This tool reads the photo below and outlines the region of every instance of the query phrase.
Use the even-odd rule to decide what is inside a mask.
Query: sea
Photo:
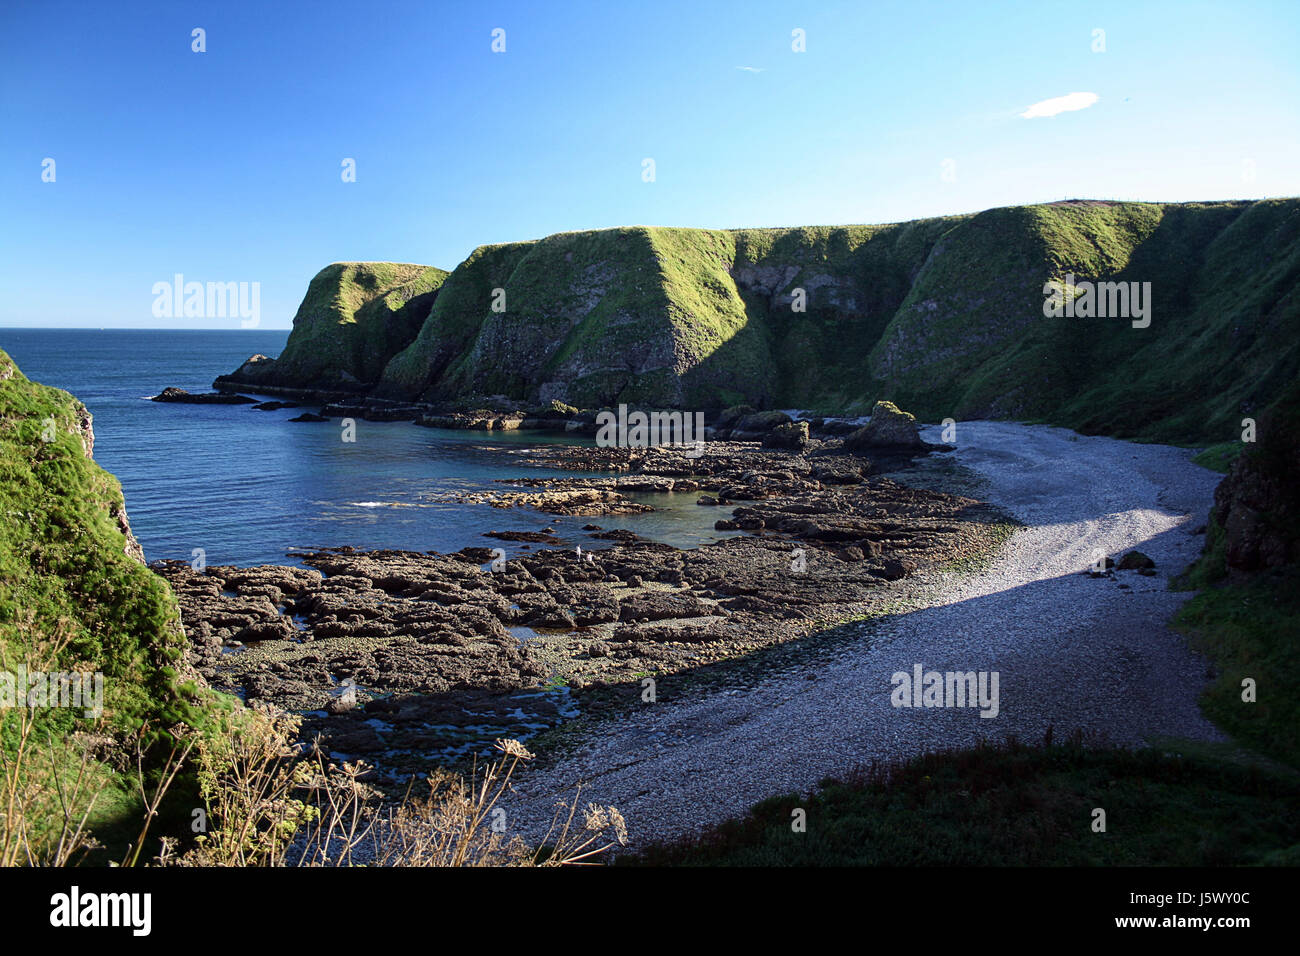
[[[688,549],[730,534],[713,530],[716,509],[697,506],[695,493],[628,495],[655,507],[655,512],[632,516],[566,517],[445,500],[449,493],[502,489],[501,479],[580,474],[529,467],[520,460],[544,443],[592,444],[563,434],[430,429],[409,423],[355,421],[355,442],[344,442],[341,421],[296,424],[289,419],[316,406],[260,412],[247,405],[193,405],[150,402],[149,397],[172,385],[194,392],[210,391],[215,376],[233,371],[252,354],[279,355],[289,331],[251,330],[0,329],[0,344],[29,379],[72,392],[93,415],[95,460],[121,481],[131,525],[148,559],[202,560],[208,565],[300,564],[291,551],[334,546],[451,552],[470,546],[502,547],[508,557],[527,552],[522,545],[482,536],[487,531],[552,529],[564,547],[601,547],[581,527],[626,528],[646,538]]]

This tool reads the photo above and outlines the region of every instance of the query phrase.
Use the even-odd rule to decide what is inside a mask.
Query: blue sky
[[[331,260],[417,261],[451,269],[479,244],[534,238],[554,232],[631,224],[719,227],[885,222],[1072,197],[1178,201],[1300,195],[1300,3],[1276,2],[777,3],[773,2],[530,3],[69,3],[4,0],[0,22],[0,325],[240,327],[239,319],[155,319],[153,286],[181,272],[188,281],[259,282],[261,328],[288,327],[310,277]],[[1097,97],[1085,108],[1025,119],[1031,105],[1077,92]],[[505,29],[505,53],[491,51],[493,29]],[[206,52],[191,51],[195,27],[205,30]],[[345,158],[356,161],[356,182],[342,182]],[[55,160],[55,182],[42,182],[44,159]],[[805,31],[806,52],[792,51],[794,29]],[[655,181],[642,181],[645,158],[655,160]],[[1104,30],[1105,52],[1094,52],[1096,29]]]

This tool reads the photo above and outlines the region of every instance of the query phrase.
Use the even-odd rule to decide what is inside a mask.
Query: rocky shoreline
[[[846,451],[841,441],[808,440],[799,450],[765,447],[760,442],[707,442],[698,458],[679,448],[586,448],[552,445],[532,449],[524,464],[615,473],[576,478],[522,477],[474,500],[522,510],[514,528],[487,532],[493,546],[505,542],[550,543],[544,514],[588,514],[590,546],[573,550],[543,547],[508,559],[503,548],[472,545],[454,553],[325,549],[291,553],[304,566],[194,567],[179,561],[154,562],[177,594],[194,664],[214,687],[305,714],[304,733],[335,758],[364,759],[395,785],[434,762],[456,762],[498,736],[526,737],[644,690],[642,681],[733,661],[846,620],[882,612],[898,600],[911,575],[987,554],[998,541],[999,513],[968,496],[913,487],[879,474],[905,459],[904,450],[885,448],[878,462]],[[618,525],[617,515],[648,506],[624,496],[662,491],[699,492],[700,507],[718,508],[717,527],[741,533],[689,551],[642,539]]]
[[[425,427],[457,430],[562,432],[588,438],[598,434],[600,413],[611,409],[579,408],[557,401],[541,404],[523,402],[503,395],[469,397],[454,401],[404,401],[373,395],[363,386],[306,387],[277,384],[263,369],[275,363],[263,355],[251,356],[236,372],[215,378],[212,393],[191,393],[169,386],[154,401],[199,404],[247,404],[259,411],[316,406],[317,412],[305,412],[291,421],[324,422],[343,417],[378,422],[409,422]],[[914,420],[887,403],[878,403],[871,419],[822,416],[795,418],[781,410],[758,410],[745,404],[701,413],[708,417],[702,437],[710,441],[757,441],[770,448],[801,449],[809,439],[844,440],[846,450],[878,456],[893,455],[897,464],[908,454],[923,453],[927,446],[916,437]],[[288,401],[260,401],[241,394],[241,390]],[[595,460],[569,466],[606,470]],[[882,418],[878,413],[882,404],[893,413]]]

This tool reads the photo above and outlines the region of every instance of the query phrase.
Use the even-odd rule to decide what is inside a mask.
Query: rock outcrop
[[[190,404],[257,404],[257,400],[243,395],[221,392],[191,393],[184,389],[173,387],[167,387],[160,393],[150,398],[151,401],[163,403]]]
[[[332,548],[293,553],[307,568],[210,566],[201,574],[179,560],[155,564],[177,591],[196,664],[210,681],[247,699],[306,712],[305,730],[327,751],[363,756],[386,772],[427,772],[430,757],[462,754],[508,732],[527,734],[558,723],[573,690],[586,713],[617,704],[619,694],[639,692],[646,671],[665,675],[744,657],[835,621],[893,605],[914,573],[986,553],[996,541],[991,510],[966,497],[909,487],[868,473],[871,465],[828,444],[801,454],[761,450],[752,443],[710,443],[708,453],[694,461],[667,449],[607,449],[623,455],[629,474],[616,478],[522,478],[513,484],[539,489],[515,501],[507,491],[494,503],[548,510],[547,504],[574,497],[607,514],[620,512],[617,489],[714,490],[732,506],[721,521],[744,533],[686,551],[641,539],[631,531],[588,524],[589,546],[531,549],[555,541],[552,527],[489,532],[490,543],[522,542],[507,559],[505,549],[472,546],[451,554]],[[536,452],[563,468],[588,449],[548,444]],[[533,510],[511,511],[513,524],[542,523]]]
[[[923,451],[929,447],[921,438],[915,416],[901,410],[891,402],[881,401],[874,406],[870,421],[864,426],[844,438],[844,450],[855,453],[871,455],[883,452],[893,454]]]
[[[331,263],[313,278],[295,317],[293,331],[282,354],[274,360],[262,355],[251,356],[238,370],[217,380],[217,387],[265,387],[352,392],[365,391],[375,384],[389,361],[416,338],[448,274],[440,269],[422,265],[378,262]]]
[[[1229,570],[1249,572],[1282,567],[1300,560],[1300,381],[1296,381],[1258,421],[1257,446],[1244,451],[1216,490],[1214,516],[1222,535],[1223,558]]]

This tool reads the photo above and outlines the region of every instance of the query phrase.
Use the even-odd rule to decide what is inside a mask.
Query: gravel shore
[[[980,495],[1026,524],[986,569],[971,575],[933,574],[919,580],[915,608],[862,626],[862,640],[825,661],[774,673],[755,688],[680,696],[669,678],[657,683],[656,698],[613,720],[556,764],[524,773],[507,804],[511,824],[532,841],[542,837],[558,800],[568,799],[581,781],[582,800],[614,805],[623,811],[632,844],[677,837],[744,813],[753,803],[780,793],[809,791],[824,779],[877,760],[1013,736],[1037,741],[1051,725],[1058,740],[1077,729],[1116,744],[1133,745],[1161,735],[1210,740],[1223,737],[1201,714],[1195,700],[1208,679],[1208,669],[1165,623],[1190,594],[1168,590],[1168,580],[1197,557],[1205,538],[1192,531],[1205,523],[1219,476],[1192,463],[1189,450],[1077,435],[1064,429],[998,422],[966,422],[957,424],[955,460],[987,482]],[[891,676],[920,664],[925,671],[998,672],[998,716],[984,719],[976,707],[894,707]],[[1099,550],[1114,558],[1135,547],[1156,561],[1154,577],[1127,570],[1096,578],[1084,574]],[[930,428],[923,437],[939,442],[939,428]]]

